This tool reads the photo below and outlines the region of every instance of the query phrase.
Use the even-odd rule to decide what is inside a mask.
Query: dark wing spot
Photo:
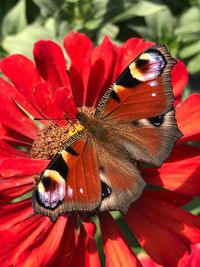
[[[161,116],[154,117],[149,119],[150,123],[156,127],[159,127],[161,124],[162,126],[162,124],[164,121],[164,115],[159,115]]]
[[[48,177],[44,177],[41,182],[42,182],[43,185],[45,189],[48,189],[50,187],[51,183],[51,179]]]
[[[57,154],[52,160],[48,166],[47,169],[51,170],[55,170],[56,171],[65,179],[67,177],[68,171],[68,167],[61,154]]]
[[[126,68],[116,80],[115,83],[118,85],[120,85],[124,87],[131,88],[135,87],[136,86],[140,83],[140,81],[134,78],[131,73],[129,68],[130,67]]]
[[[133,126],[139,126],[139,122],[137,121],[133,121],[131,122]]]
[[[112,89],[110,96],[111,98],[119,103],[120,103],[120,99],[117,93],[113,90]]]
[[[149,63],[149,60],[143,59],[137,59],[135,65],[136,63],[136,68],[140,70],[141,72],[145,73],[148,69],[150,67],[148,63]]]
[[[69,146],[65,148],[66,151],[71,154],[75,156],[78,156],[80,154],[78,153],[70,146]]]
[[[101,182],[101,191],[102,193],[101,194],[102,200],[110,195],[112,192],[111,188],[106,184],[103,182]]]

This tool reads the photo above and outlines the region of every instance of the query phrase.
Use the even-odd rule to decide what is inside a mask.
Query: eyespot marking
[[[150,123],[154,125],[156,127],[158,127],[162,125],[164,121],[164,116],[162,115],[155,117],[149,119]]]
[[[60,204],[61,204],[65,196],[65,181],[63,178],[57,171],[46,169],[42,176],[42,178],[37,187],[36,191],[36,195],[39,203],[46,208],[54,209],[55,208]]]
[[[134,61],[129,65],[130,71],[130,72],[134,78],[140,81],[147,81],[152,80],[157,77],[161,74],[163,70],[166,65],[166,61],[163,55],[157,50],[151,49],[141,55],[138,59]]]
[[[111,188],[105,183],[101,181],[101,196],[102,200],[110,195],[112,192]]]
[[[42,182],[43,185],[46,191],[50,186],[51,184],[51,181],[49,177],[44,177],[41,182]]]

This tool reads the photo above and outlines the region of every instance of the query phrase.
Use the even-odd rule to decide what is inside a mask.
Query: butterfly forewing
[[[171,79],[170,72],[175,61],[169,54],[165,46],[155,46],[155,47],[148,49],[140,55],[125,69],[102,99],[97,107],[96,116],[104,119],[104,118],[112,120],[135,120],[154,117],[165,113],[171,109],[173,105],[173,96],[171,86]]]
[[[97,158],[95,154],[94,147],[91,141],[85,135],[81,137],[78,137],[76,141],[70,145],[66,145],[68,146],[57,154],[46,169],[42,174],[34,191],[33,200],[33,205],[35,212],[49,216],[53,222],[61,213],[69,213],[79,211],[93,211],[100,205],[101,195],[101,187],[97,162]]]
[[[160,166],[169,155],[175,142],[181,135],[177,127],[174,113],[173,104],[174,99],[171,86],[171,74],[170,72],[175,61],[169,54],[165,46],[156,46],[148,49],[136,58],[122,73],[104,96],[97,107],[96,116],[104,120],[106,126],[117,134],[117,138],[121,140],[125,148],[132,156],[137,161],[141,161],[154,164]]]

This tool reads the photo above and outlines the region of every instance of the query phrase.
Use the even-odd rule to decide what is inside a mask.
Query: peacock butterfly
[[[171,70],[175,62],[164,45],[150,47],[133,60],[121,74],[102,97],[95,110],[86,107],[79,108],[76,119],[62,150],[57,153],[41,175],[33,192],[33,207],[34,211],[50,217],[54,222],[60,214],[86,213],[110,210],[118,210],[125,213],[132,202],[139,198],[145,186],[144,181],[137,166],[138,161],[160,166],[170,154],[174,144],[181,134],[177,127],[173,105],[174,99],[171,86]]]

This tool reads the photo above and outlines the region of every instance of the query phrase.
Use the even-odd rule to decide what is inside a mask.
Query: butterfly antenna
[[[71,121],[69,117],[64,113],[63,113],[66,120],[78,133],[79,131],[76,127]]]
[[[66,120],[63,118],[51,118],[41,117],[39,118],[35,117],[34,119],[35,121],[46,120]]]
[[[36,121],[45,120],[66,120],[75,130],[79,131],[71,121],[71,117],[70,119],[64,112],[63,114],[65,118],[48,118],[44,117],[38,118],[37,117],[33,119]]]

